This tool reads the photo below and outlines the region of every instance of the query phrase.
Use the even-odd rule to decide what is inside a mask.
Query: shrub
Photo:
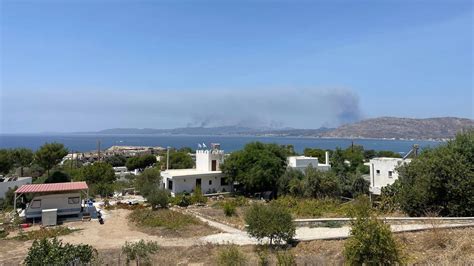
[[[219,252],[217,264],[223,266],[239,266],[246,265],[247,263],[247,259],[245,255],[241,252],[237,246],[233,245],[232,245],[228,247]]]
[[[351,223],[350,238],[345,242],[344,249],[344,256],[348,264],[353,265],[380,265],[403,264],[404,260],[400,246],[395,240],[389,226],[376,218],[372,213],[369,201],[367,197],[360,197],[355,205],[352,215],[355,219]]]
[[[29,231],[25,233],[24,231],[20,231],[20,232],[15,238],[15,239],[24,241],[41,239],[44,238],[51,238],[66,235],[78,230],[82,230],[80,229],[70,229],[66,227],[62,226],[56,226],[58,227],[48,228],[43,228],[39,230]]]
[[[5,229],[1,228],[0,229],[0,239],[6,238],[8,235],[8,233]]]
[[[232,201],[234,205],[234,206],[239,207],[248,206],[249,204],[249,203],[248,199],[243,196],[237,196],[236,198],[232,200]]]
[[[190,205],[191,205],[191,201],[189,196],[182,194],[178,194],[170,200],[172,204],[173,205],[177,205],[181,207],[186,207]]]
[[[223,206],[224,214],[229,217],[234,215],[236,211],[236,208],[233,202],[228,202],[230,201],[226,202],[225,202]]]
[[[398,198],[400,191],[401,188],[399,180],[396,180],[393,184],[382,187],[381,191],[379,208],[381,211],[388,212],[392,212],[400,209],[399,199]]]
[[[169,192],[163,189],[156,189],[156,190],[150,193],[147,197],[147,201],[151,204],[152,208],[152,209],[156,209],[156,206],[160,206],[162,208],[167,208],[169,203]]]
[[[412,160],[410,164],[404,165],[398,169],[401,186],[399,199],[402,210],[412,216],[419,216],[423,215],[427,212],[437,212],[442,216],[474,216],[474,129],[456,136],[455,140],[450,141],[446,144],[430,150],[425,150],[417,157]]]
[[[258,257],[258,265],[261,266],[265,266],[269,265],[269,261],[268,254],[269,256],[268,248],[266,245],[260,246],[260,244],[257,248],[256,252]]]
[[[34,241],[28,252],[25,262],[26,265],[79,265],[91,263],[97,258],[97,252],[92,246],[80,244],[78,245],[64,244],[56,238],[50,240],[43,238],[44,239]]]
[[[198,185],[193,193],[192,193],[191,199],[191,204],[198,204],[196,203],[205,204],[207,202],[208,198],[204,196],[202,192],[200,187]]]
[[[140,240],[140,241],[133,243],[126,241],[122,249],[122,253],[126,255],[127,265],[133,260],[136,261],[137,265],[140,265],[140,262],[150,263],[150,255],[155,253],[159,250],[159,246],[156,241],[151,241],[145,242],[144,240]]]
[[[281,251],[276,253],[277,263],[278,266],[291,266],[296,265],[296,263],[295,256],[290,252],[285,251]]]
[[[283,241],[287,242],[292,239],[295,234],[295,227],[292,220],[292,217],[288,209],[276,204],[262,205],[264,204],[255,204],[246,212],[245,221],[248,225],[247,231],[252,236],[260,240],[266,237],[270,239],[270,245],[272,245],[274,240],[275,243],[280,243]]]

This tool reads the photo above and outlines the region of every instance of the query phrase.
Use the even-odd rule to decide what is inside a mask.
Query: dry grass
[[[154,211],[150,209],[137,209],[129,214],[128,218],[132,226],[141,231],[151,235],[156,235],[168,237],[188,237],[203,236],[219,232],[219,231],[202,222],[193,216],[167,209],[162,209]]]
[[[204,216],[216,221],[222,222],[233,225],[238,228],[244,228],[245,224],[245,222],[244,218],[245,212],[248,207],[246,206],[244,207],[236,207],[236,211],[234,215],[230,216],[226,216],[223,209],[222,208],[210,207],[209,207],[196,208],[192,210],[195,211],[203,215]]]
[[[474,228],[454,229],[448,229],[437,228],[427,231],[412,233],[405,233],[397,235],[405,247],[409,257],[409,263],[416,264],[458,264],[474,264],[474,248],[473,244],[474,234]]]

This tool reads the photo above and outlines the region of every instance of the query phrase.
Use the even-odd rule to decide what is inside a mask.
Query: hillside
[[[474,128],[474,120],[462,118],[448,117],[420,119],[388,117],[377,118],[364,120],[351,124],[344,125],[337,128],[301,129],[286,128],[282,129],[254,128],[235,126],[209,127],[189,127],[170,129],[159,129],[145,128],[141,129],[133,128],[122,128],[108,129],[96,132],[84,132],[81,134],[144,134],[167,135],[215,135],[228,136],[232,135],[249,136],[271,136],[294,137],[313,137],[336,138],[365,138],[388,139],[444,139],[453,138],[457,132],[463,129]]]
[[[470,119],[450,117],[419,119],[388,117],[382,117],[380,118],[369,119],[354,123],[341,126],[334,130],[322,134],[321,137],[344,138],[385,138],[408,139],[440,139],[453,138],[456,133],[464,129],[470,129],[474,128],[474,121]]]

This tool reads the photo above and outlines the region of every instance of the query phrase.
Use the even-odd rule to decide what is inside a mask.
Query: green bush
[[[39,230],[29,231],[25,233],[22,229],[20,232],[15,238],[15,239],[24,241],[41,239],[44,238],[51,238],[60,236],[67,235],[75,231],[82,230],[80,229],[69,229],[68,227],[60,226],[56,226],[58,227],[48,228],[43,228]]]
[[[270,246],[274,242],[278,244],[284,241],[289,242],[295,234],[295,227],[292,220],[292,217],[288,209],[276,204],[262,205],[264,204],[255,204],[246,212],[245,221],[248,225],[247,230],[250,235],[260,240],[266,237],[270,239]]]
[[[239,207],[248,206],[249,204],[249,202],[247,198],[243,196],[238,196],[232,200],[234,206]]]
[[[367,197],[359,197],[356,203],[352,214],[355,219],[351,223],[350,238],[345,242],[344,249],[344,257],[349,265],[380,265],[403,264],[404,260],[401,248],[394,238],[390,229],[390,226],[384,223],[375,216],[372,212],[369,201]]]
[[[176,205],[182,207],[186,207],[190,205],[191,205],[191,200],[189,196],[183,194],[179,194],[169,200],[170,201],[172,205]]]
[[[258,265],[261,266],[266,266],[270,264],[269,257],[268,259],[269,254],[268,247],[265,245],[258,245],[256,251],[258,258]]]
[[[151,263],[150,255],[156,253],[159,249],[159,245],[154,241],[150,241],[146,242],[143,240],[134,243],[126,241],[122,249],[122,253],[126,255],[127,265],[133,260],[136,261],[137,265],[140,265],[140,263]]]
[[[28,250],[27,256],[24,261],[26,265],[85,265],[93,262],[97,257],[97,251],[92,246],[80,244],[78,245],[64,244],[56,238],[49,240],[44,238],[40,240],[34,240],[33,244]]]
[[[239,266],[246,265],[247,263],[247,259],[245,255],[241,252],[237,246],[233,245],[230,246],[225,248],[221,251],[220,252],[219,251],[217,264],[223,266]]]
[[[198,185],[195,189],[194,193],[193,191],[190,201],[191,199],[191,204],[198,204],[196,203],[205,204],[207,202],[208,198],[204,196],[202,192],[200,187]]]
[[[393,184],[382,187],[381,192],[380,199],[380,203],[378,207],[381,211],[386,212],[391,212],[396,211],[400,209],[400,205],[399,203],[400,201],[398,197],[399,197],[401,187],[400,182],[399,180],[396,180]]]
[[[278,266],[292,266],[296,265],[296,263],[295,256],[290,252],[284,251],[280,251],[276,253],[277,263]]]
[[[234,215],[236,212],[236,208],[233,202],[227,201],[229,202],[225,202],[223,206],[224,214],[229,217]]]
[[[400,194],[398,198],[403,211],[412,216],[420,216],[430,212],[438,213],[442,216],[462,216],[467,217],[474,216],[474,130],[472,130],[457,135],[455,139],[445,144],[429,150],[425,150],[409,164],[402,166],[398,169],[401,186]]]
[[[152,208],[152,209],[156,209],[157,206],[160,206],[162,208],[167,208],[169,203],[169,192],[163,189],[156,189],[156,190],[150,193],[147,197],[147,201],[151,204]]]

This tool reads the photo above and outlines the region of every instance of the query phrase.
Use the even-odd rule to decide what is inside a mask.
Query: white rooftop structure
[[[403,164],[411,163],[411,159],[394,158],[384,157],[378,157],[370,160],[366,165],[368,165],[370,169],[370,192],[380,196],[382,187],[393,184],[398,178],[398,171],[395,169]]]
[[[330,153],[326,152],[326,160],[325,164],[319,163],[318,158],[314,157],[302,156],[289,156],[287,160],[288,160],[288,167],[304,172],[306,168],[310,165],[314,168],[319,170],[322,171],[326,171],[330,170],[331,167],[329,163],[329,154]]]
[[[4,198],[5,197],[5,193],[7,192],[9,188],[13,189],[16,187],[20,187],[23,185],[32,183],[32,177],[9,177],[3,178],[3,176],[1,180],[0,178],[0,198]]]
[[[179,193],[187,192],[189,193],[195,190],[198,185],[203,193],[228,192],[231,190],[231,185],[226,179],[220,168],[221,165],[224,161],[225,154],[223,150],[220,150],[220,144],[211,144],[211,149],[202,149],[196,150],[196,168],[188,169],[169,169],[161,172],[163,187],[169,190],[173,196]]]

